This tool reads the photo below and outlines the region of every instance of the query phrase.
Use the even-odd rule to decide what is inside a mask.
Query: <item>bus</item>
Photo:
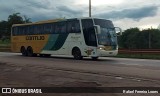
[[[121,32],[121,29],[117,27],[114,27],[112,21],[104,19],[95,18],[87,17],[88,18],[83,18],[63,19],[59,19],[43,21],[33,23],[21,24],[15,24],[12,26],[11,39],[11,48],[12,52],[17,52],[22,53],[23,56],[36,56],[38,55],[43,56],[60,55],[73,56],[75,60],[79,60],[83,58],[84,57],[90,57],[95,60],[99,57],[106,56],[116,56],[118,52],[117,34],[116,31],[118,28],[118,32]]]

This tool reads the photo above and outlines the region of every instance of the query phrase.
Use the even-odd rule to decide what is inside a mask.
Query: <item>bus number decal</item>
[[[26,36],[26,40],[45,40],[45,36]]]

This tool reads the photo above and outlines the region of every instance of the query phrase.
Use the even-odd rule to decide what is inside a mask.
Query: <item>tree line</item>
[[[131,28],[126,30],[122,33],[124,34],[120,36],[118,36],[118,43],[120,48],[131,49],[151,49],[149,48],[155,49],[159,49],[160,47],[160,30],[156,29],[151,29],[153,28],[149,29],[141,30],[137,28]],[[14,13],[8,16],[8,20],[6,21],[4,20],[0,21],[0,38],[1,40],[4,36],[6,39],[6,37],[10,38],[11,30],[12,25],[15,24],[31,23],[30,18],[27,18],[27,16],[23,16],[19,13]]]
[[[5,39],[6,38],[10,38],[11,30],[12,25],[14,24],[18,24],[31,23],[30,18],[28,18],[28,17],[24,15],[25,16],[21,16],[21,14],[19,13],[14,13],[8,16],[8,20],[6,21],[4,20],[0,21],[0,38]]]
[[[156,29],[152,29],[152,28],[150,29],[140,30],[137,28],[131,28],[126,30],[122,33],[124,34],[118,37],[119,46],[120,48],[131,49],[159,49],[160,47],[160,30]]]

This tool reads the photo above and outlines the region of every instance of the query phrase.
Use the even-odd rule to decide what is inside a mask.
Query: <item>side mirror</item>
[[[121,36],[122,34],[122,29],[118,27],[115,27],[116,35],[117,33],[120,34],[116,36]]]
[[[101,34],[101,30],[99,25],[94,25],[94,27],[96,31],[96,33]]]

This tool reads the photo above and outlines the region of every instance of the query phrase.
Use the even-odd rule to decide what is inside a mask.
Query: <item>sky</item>
[[[114,25],[123,29],[124,30],[131,28],[137,27],[141,29],[152,28],[157,28],[160,23],[160,0],[91,0],[92,2],[92,17],[101,18],[105,19],[112,20]],[[89,3],[89,0],[0,0],[0,21],[5,20],[7,20],[8,16],[14,13],[21,13],[22,16],[26,16],[31,19],[32,22],[60,18],[71,18],[88,17],[89,11],[88,7]]]

